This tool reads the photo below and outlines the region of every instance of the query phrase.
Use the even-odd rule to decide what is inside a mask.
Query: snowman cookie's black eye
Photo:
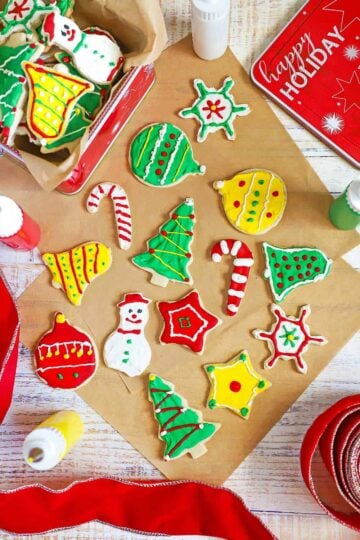
[[[137,312],[138,313],[142,313],[142,309],[138,309]]]
[[[65,24],[64,27],[67,31],[70,27],[68,26],[70,25]]]
[[[129,313],[132,313],[133,310],[131,309],[129,309]]]
[[[67,33],[63,31],[61,31],[61,35],[65,37],[67,36]]]

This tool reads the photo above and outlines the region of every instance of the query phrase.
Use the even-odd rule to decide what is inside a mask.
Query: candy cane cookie
[[[132,238],[132,224],[131,213],[128,198],[124,189],[117,184],[108,182],[102,182],[93,187],[88,196],[86,204],[88,212],[93,213],[97,213],[99,205],[103,198],[107,196],[111,198],[113,203],[119,243],[120,248],[126,250],[130,247]]]
[[[229,239],[224,239],[215,243],[211,249],[211,255],[212,261],[217,263],[222,260],[222,255],[227,255],[229,254],[234,257],[233,268],[227,300],[227,309],[226,311],[229,316],[234,316],[238,311],[241,300],[244,296],[249,273],[254,261],[254,259],[251,251],[247,245],[239,240]]]

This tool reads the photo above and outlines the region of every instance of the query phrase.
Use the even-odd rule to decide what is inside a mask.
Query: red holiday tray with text
[[[255,84],[326,143],[357,167],[360,166],[360,0],[309,0],[297,13],[284,29],[272,42],[252,66],[251,75]]]

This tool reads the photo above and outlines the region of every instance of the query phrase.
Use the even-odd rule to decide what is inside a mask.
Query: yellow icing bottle
[[[75,411],[61,411],[51,416],[44,421],[27,436],[23,445],[23,455],[26,462],[33,468],[41,471],[50,469],[56,466],[65,456],[81,437],[84,431],[83,423],[81,418]]]

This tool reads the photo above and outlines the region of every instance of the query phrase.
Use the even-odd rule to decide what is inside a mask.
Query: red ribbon
[[[308,488],[320,506],[331,516],[344,525],[360,532],[360,395],[353,395],[340,400],[324,412],[317,418],[309,429],[304,439],[300,453],[302,474]],[[349,512],[346,513],[335,509],[321,499],[317,491],[312,475],[312,464],[314,453],[319,448],[322,458],[333,480],[331,483],[333,487],[349,505]]]
[[[158,481],[150,482],[130,482],[104,478],[75,482],[64,490],[54,491],[39,485],[30,486],[6,492],[0,492],[0,528],[12,534],[37,534],[59,529],[74,527],[87,522],[95,520],[127,530],[140,533],[171,535],[196,535],[213,536],[229,540],[270,540],[275,538],[259,519],[250,512],[238,496],[225,488],[211,487],[202,483],[181,481],[177,482]]]
[[[20,328],[18,312],[9,287],[0,270],[0,424],[1,424],[10,406],[12,398],[18,355],[19,335]]]

